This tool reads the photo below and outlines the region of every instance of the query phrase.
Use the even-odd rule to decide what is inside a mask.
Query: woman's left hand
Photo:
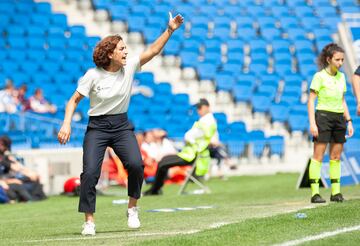
[[[347,127],[348,133],[348,137],[352,137],[354,133],[354,129],[351,121],[349,121]]]
[[[179,28],[182,24],[184,19],[183,18],[180,14],[176,15],[173,19],[171,12],[169,12],[169,21],[168,26],[171,31],[174,31]]]

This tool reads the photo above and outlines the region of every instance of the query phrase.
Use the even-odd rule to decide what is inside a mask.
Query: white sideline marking
[[[303,238],[286,242],[279,244],[274,245],[276,246],[292,246],[301,244],[307,242],[334,236],[336,235],[354,231],[360,230],[360,225],[356,225],[358,226],[348,227],[344,227],[344,228],[329,232],[325,232],[317,235],[310,236]]]
[[[209,228],[214,229],[219,228],[223,226],[231,224],[230,222],[216,222],[218,223],[214,223],[209,226]]]
[[[75,237],[59,238],[32,240],[23,241],[21,242],[28,243],[39,243],[43,242],[64,241],[85,240],[109,239],[126,238],[127,238],[130,234],[120,234],[122,235],[118,235],[98,236],[99,235],[93,236],[81,236]],[[188,230],[190,231],[185,231],[177,232],[179,231],[169,232],[164,232],[144,233],[136,233],[132,234],[132,232],[130,235],[135,236],[147,236],[168,235],[179,235],[184,234],[182,235],[188,234],[192,234],[200,232],[202,230]]]

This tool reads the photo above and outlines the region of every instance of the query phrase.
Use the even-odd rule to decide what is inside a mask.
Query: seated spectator
[[[185,139],[186,144],[180,153],[164,156],[158,165],[158,168],[154,182],[150,189],[145,192],[144,195],[161,195],[161,189],[167,176],[168,170],[169,168],[177,166],[187,166],[195,164],[196,168],[195,174],[198,176],[204,176],[208,171],[210,159],[210,156],[208,148],[210,141],[217,129],[216,121],[210,110],[209,102],[205,99],[201,99],[196,105],[198,114],[200,115],[200,119],[194,123],[191,129],[186,132]]]
[[[15,155],[11,153],[11,140],[6,136],[2,136],[0,139],[0,152],[1,164],[0,169],[1,173],[0,174],[3,180],[12,188],[16,190],[16,194],[21,197],[17,200],[24,201],[30,200],[35,201],[46,199],[46,196],[43,190],[42,186],[39,181],[39,176],[33,171],[26,167],[18,161]]]
[[[176,148],[174,146],[173,142],[169,139],[167,137],[167,133],[165,130],[161,129],[153,129],[152,132],[154,140],[154,142],[157,148],[156,155],[156,161],[159,162],[163,157],[167,155],[176,154],[177,152]]]
[[[157,169],[158,165],[155,159],[149,156],[148,152],[144,149],[143,145],[144,141],[144,133],[140,132],[136,134],[136,136],[139,146],[142,158],[144,165],[144,177],[145,181],[149,183],[153,182]]]
[[[27,86],[26,84],[22,84],[17,90],[17,99],[19,106],[18,104],[19,108],[23,111],[26,111],[30,109],[30,104],[29,100],[25,97],[27,90]]]
[[[146,152],[149,157],[156,161],[157,157],[158,147],[156,146],[154,133],[152,130],[148,130],[143,133],[143,139],[141,145],[141,149]]]
[[[2,90],[0,90],[0,112],[14,113],[17,112],[18,101],[17,100],[16,95],[16,91],[14,87],[13,82],[10,80],[8,80],[4,89]]]
[[[34,95],[29,98],[30,105],[30,109],[35,112],[38,113],[52,113],[52,114],[56,113],[57,109],[57,107],[46,100],[43,95],[43,91],[39,88],[37,90],[36,88]]]

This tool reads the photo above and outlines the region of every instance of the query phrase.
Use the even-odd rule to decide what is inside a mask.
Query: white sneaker
[[[134,229],[136,229],[140,227],[140,223],[138,215],[138,207],[131,207],[133,208],[128,208],[127,214],[128,220],[128,227]]]
[[[96,234],[95,229],[95,224],[93,222],[89,221],[87,222],[85,222],[82,227],[83,227],[83,229],[81,233],[81,234],[85,236],[89,235],[94,236]]]

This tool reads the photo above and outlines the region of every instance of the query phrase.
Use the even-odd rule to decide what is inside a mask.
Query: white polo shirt
[[[131,95],[131,91],[134,74],[140,69],[140,57],[135,57],[127,60],[127,64],[117,72],[110,72],[98,67],[89,69],[84,76],[79,79],[77,90],[83,96],[89,97],[90,101],[90,108],[88,112],[88,116],[110,115],[123,113],[127,112]]]

